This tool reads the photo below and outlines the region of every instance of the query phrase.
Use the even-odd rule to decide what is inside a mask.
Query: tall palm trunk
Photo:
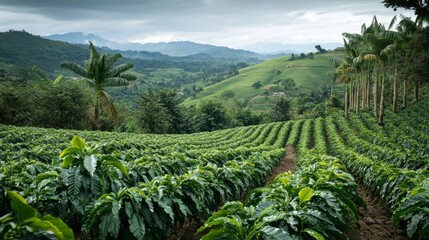
[[[367,102],[366,107],[368,111],[370,110],[370,106],[371,96],[370,97],[371,91],[371,79],[369,79],[367,83],[367,99],[366,97]]]
[[[351,109],[353,109],[354,105],[353,99],[354,101],[353,94],[354,93],[353,90],[354,89],[353,86],[355,84],[351,83],[350,86],[349,95],[348,93],[349,100],[349,104],[348,108]]]
[[[355,105],[356,114],[360,113],[359,112],[359,90],[360,86],[358,85],[360,85],[359,83],[356,87],[356,97],[355,101],[356,107]]]
[[[379,115],[378,122],[380,125],[383,121],[384,117],[384,94],[385,84],[385,80],[384,71],[382,74],[382,83],[381,87],[380,102],[380,110]]]
[[[374,95],[374,106],[373,104],[374,108],[373,106],[374,115],[377,119],[378,117],[378,106],[377,108],[378,100],[378,73],[376,73],[375,81],[374,86],[374,92],[373,97]]]
[[[404,81],[403,92],[402,107],[402,111],[403,110],[406,108],[407,98],[407,80],[405,77]]]
[[[345,118],[348,118],[348,83],[346,83],[345,86],[345,99],[344,97],[345,101],[344,106],[345,107],[344,110]]]
[[[395,114],[397,110],[397,97],[398,93],[397,86],[398,79],[397,81],[398,73],[397,60],[395,60],[395,70],[393,86],[393,95],[392,110]]]
[[[364,81],[360,88],[360,99],[361,101],[360,106],[360,110],[362,111],[364,110],[365,94],[366,84]]]

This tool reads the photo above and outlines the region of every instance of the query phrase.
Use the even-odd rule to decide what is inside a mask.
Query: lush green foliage
[[[4,124],[21,125],[28,125],[42,127],[47,127],[71,129],[86,129],[88,124],[88,110],[91,101],[88,90],[82,84],[74,82],[70,80],[64,80],[56,83],[49,81],[28,82],[24,85],[0,84],[0,123]]]
[[[386,202],[390,203],[394,222],[399,222],[407,225],[407,233],[410,238],[425,239],[429,236],[428,214],[426,210],[429,203],[427,184],[428,173],[426,169],[429,163],[425,151],[421,152],[421,143],[412,138],[415,134],[419,135],[420,128],[428,132],[428,126],[425,122],[425,117],[414,115],[416,118],[412,121],[404,121],[410,112],[423,112],[419,108],[427,109],[426,105],[420,104],[398,116],[393,116],[386,119],[386,127],[380,127],[372,118],[367,115],[361,120],[355,118],[353,121],[358,124],[352,126],[341,116],[327,118],[327,129],[332,153],[340,158],[345,165],[368,186],[380,195]],[[360,138],[356,135],[373,130],[376,134]],[[413,128],[408,128],[407,132],[400,129],[412,122]],[[396,139],[388,132],[396,132],[400,138]],[[402,119],[395,124],[391,122],[393,118]]]
[[[363,207],[363,202],[357,192],[357,185],[352,177],[338,159],[326,155],[326,144],[322,129],[323,119],[317,119],[316,124],[315,150],[310,150],[310,135],[312,131],[312,120],[297,122],[293,127],[288,141],[292,144],[297,144],[300,155],[298,163],[298,169],[295,174],[285,173],[278,175],[274,181],[264,187],[253,190],[250,194],[244,206],[241,202],[228,202],[217,212],[213,214],[199,230],[199,232],[210,230],[202,239],[327,239],[348,239],[345,233],[352,230],[354,225],[358,223],[359,207]],[[301,135],[298,142],[296,135]]]
[[[283,123],[274,123],[262,125],[189,135],[173,135],[169,136],[155,135],[118,134],[98,132],[85,132],[1,126],[1,158],[2,165],[0,177],[1,191],[14,190],[21,194],[42,213],[49,213],[60,217],[78,231],[83,227],[83,231],[94,238],[136,238],[165,239],[186,219],[198,219],[229,200],[239,199],[242,192],[262,184],[266,177],[284,154],[281,145],[271,146],[276,137],[286,137],[279,134]],[[4,194],[0,198],[2,213],[11,210]],[[106,141],[99,139],[112,139]]]
[[[28,204],[25,199],[15,192],[10,190],[8,193],[10,200],[13,213],[7,214],[1,217],[0,218],[0,238],[6,240],[11,239],[57,239],[61,240],[74,239],[74,235],[72,230],[59,218],[54,217],[48,214],[39,218],[37,210]]]
[[[13,210],[7,198],[7,191],[16,191],[42,214],[49,214],[60,217],[76,231],[82,231],[93,238],[166,239],[189,219],[200,219],[209,215],[220,206],[224,205],[219,212],[213,214],[201,230],[208,229],[206,239],[223,237],[227,239],[289,238],[296,239],[346,239],[346,233],[354,230],[358,215],[357,208],[363,205],[356,191],[356,184],[344,165],[365,184],[390,204],[394,221],[405,226],[410,238],[427,239],[429,230],[427,209],[428,205],[427,171],[428,117],[429,108],[423,103],[419,103],[398,114],[386,112],[387,118],[383,126],[368,114],[350,115],[348,119],[338,114],[323,118],[281,122],[186,135],[147,135],[61,130],[18,127],[0,125],[0,214],[4,215]],[[251,191],[246,203],[235,202],[243,193],[261,185],[273,168],[284,155],[283,147],[287,144],[296,145],[298,154],[296,174],[284,173],[267,186]]]
[[[401,114],[388,113],[384,126],[378,125],[376,120],[368,114],[360,115],[352,115],[347,119],[338,113],[325,119],[321,118],[314,120],[302,120],[283,125],[281,132],[289,131],[286,143],[296,145],[299,156],[296,174],[286,173],[278,176],[276,180],[264,187],[252,191],[244,204],[240,202],[229,202],[211,216],[199,231],[207,233],[202,239],[348,239],[344,233],[352,230],[358,220],[358,207],[363,204],[357,193],[356,184],[350,174],[346,172],[345,166],[370,188],[390,204],[394,222],[406,226],[408,236],[413,239],[426,239],[429,235],[429,229],[427,209],[429,205],[428,196],[428,166],[426,146],[429,140],[425,133],[429,132],[427,118],[428,106],[421,102]],[[327,157],[328,153],[338,158]]]

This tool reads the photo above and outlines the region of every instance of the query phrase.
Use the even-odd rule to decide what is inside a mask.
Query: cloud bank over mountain
[[[49,35],[59,33],[76,32],[93,33],[104,38],[118,42],[137,42],[141,43],[154,42],[191,41],[235,48],[241,48],[262,42],[276,42],[284,44],[325,43],[342,42],[341,33],[346,32],[359,32],[361,24],[370,21],[375,14],[381,22],[388,24],[395,13],[392,9],[385,8],[381,2],[372,0],[354,1],[335,0],[317,1],[303,0],[299,1],[283,0],[236,0],[232,1],[224,0],[108,0],[101,1],[91,0],[58,1],[54,0],[1,0],[0,5],[0,19],[2,25],[0,30],[5,31],[10,29],[25,30],[40,35]],[[408,16],[412,16],[413,12],[399,10],[396,14],[402,13]]]

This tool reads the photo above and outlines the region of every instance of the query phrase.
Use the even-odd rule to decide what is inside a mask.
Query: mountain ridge
[[[182,57],[204,53],[214,58],[228,58],[247,59],[254,58],[263,59],[268,57],[263,55],[246,50],[236,49],[220,46],[216,46],[208,44],[204,44],[187,41],[162,42],[158,43],[143,43],[145,44],[129,42],[125,43],[120,43],[108,40],[91,33],[87,34],[80,32],[71,32],[71,33],[48,35],[50,36],[42,36],[47,39],[66,42],[76,44],[86,44],[90,41],[94,43],[97,46],[107,47],[113,50],[130,51],[138,51],[159,52],[159,53],[174,57]]]

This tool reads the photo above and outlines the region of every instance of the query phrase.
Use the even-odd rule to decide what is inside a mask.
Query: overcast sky
[[[407,16],[414,16],[412,11],[395,11],[384,7],[380,0],[227,0],[67,0],[0,0],[0,31],[6,31],[10,29],[25,30],[31,33],[44,36],[59,33],[76,32],[93,33],[109,40],[120,42],[130,41],[143,43],[147,42],[190,41],[239,48],[261,42],[300,43],[313,43],[342,42],[342,32],[359,32],[361,26],[364,22],[369,23],[374,15],[382,22],[387,25],[395,14],[403,13]]]

